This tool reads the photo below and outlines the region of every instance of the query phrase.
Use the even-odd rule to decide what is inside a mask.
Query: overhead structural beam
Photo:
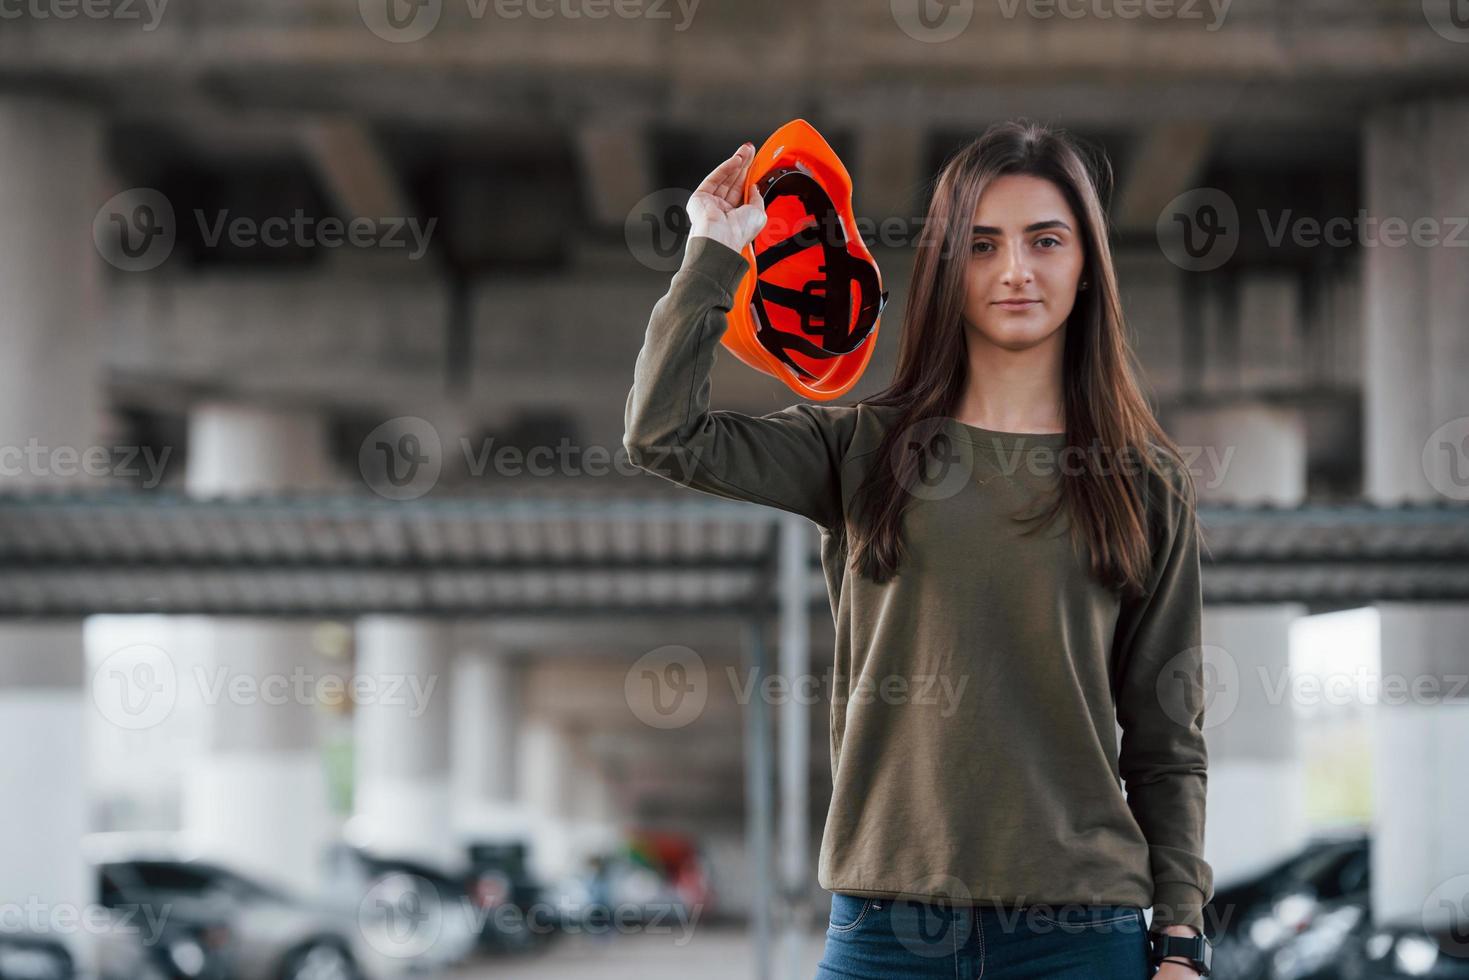
[[[323,119],[306,122],[300,125],[300,138],[310,160],[337,206],[348,218],[371,218],[410,217],[408,203],[393,167],[364,125],[354,120]]]
[[[1153,229],[1163,208],[1178,195],[1191,188],[1204,166],[1212,138],[1211,126],[1198,122],[1177,122],[1153,126],[1143,133],[1114,201],[1113,214],[1115,223],[1122,232],[1148,232]]]

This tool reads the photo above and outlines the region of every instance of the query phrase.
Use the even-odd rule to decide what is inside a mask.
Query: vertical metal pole
[[[771,980],[772,870],[773,802],[771,789],[772,769],[772,744],[769,708],[762,693],[764,681],[769,669],[767,644],[764,632],[767,624],[763,618],[753,617],[747,624],[746,661],[755,693],[745,714],[746,837],[752,875],[750,924],[755,980]]]
[[[808,864],[810,709],[801,693],[811,689],[807,680],[810,670],[810,590],[808,560],[812,525],[800,515],[782,514],[778,566],[780,622],[779,665],[787,696],[780,710],[780,856],[778,874],[783,900],[781,915],[783,977],[799,978],[802,968],[802,944],[805,937]]]

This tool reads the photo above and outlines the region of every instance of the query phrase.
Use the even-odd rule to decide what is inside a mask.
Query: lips
[[[998,301],[994,304],[1009,309],[1024,309],[1039,304],[1040,300],[1005,300],[1003,301]]]

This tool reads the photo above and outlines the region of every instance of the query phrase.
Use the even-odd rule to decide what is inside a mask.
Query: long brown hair
[[[1195,489],[1178,449],[1158,424],[1137,383],[1134,355],[1127,340],[1099,183],[1110,193],[1112,177],[1110,162],[1064,131],[1023,119],[995,124],[947,160],[936,177],[908,292],[898,363],[890,386],[860,403],[896,409],[854,505],[849,560],[859,572],[880,583],[897,574],[904,552],[900,525],[922,454],[898,449],[920,429],[939,434],[927,421],[951,418],[964,389],[968,364],[963,316],[972,219],[983,191],[996,177],[1019,173],[1049,180],[1059,188],[1081,224],[1085,255],[1082,277],[1091,287],[1079,292],[1067,323],[1063,359],[1063,408],[1066,447],[1105,447],[1113,460],[1142,461],[1144,478],[1149,471],[1164,476],[1163,484],[1193,506]],[[1063,507],[1069,511],[1072,544],[1089,546],[1092,574],[1111,588],[1142,591],[1151,566],[1147,481],[1129,477],[1139,466],[1063,466],[1059,492],[1040,514],[1018,519],[1048,523]],[[1159,452],[1172,457],[1181,476],[1169,476]]]

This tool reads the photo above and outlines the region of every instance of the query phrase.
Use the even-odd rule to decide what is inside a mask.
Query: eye
[[[1057,247],[1063,244],[1056,236],[1046,235],[1037,240],[1037,244],[1048,242],[1054,243],[1053,247]]]
[[[982,249],[987,248],[993,251],[993,244],[987,241],[977,241],[972,244],[972,252],[978,252]]]

